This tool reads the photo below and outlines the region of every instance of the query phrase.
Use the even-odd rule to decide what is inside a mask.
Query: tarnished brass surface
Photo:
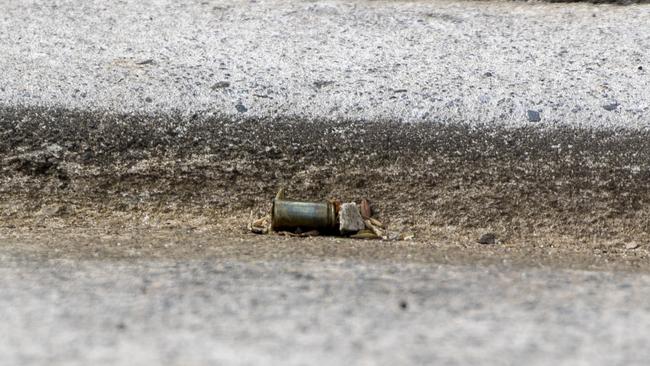
[[[319,203],[295,201],[286,200],[276,197],[273,202],[272,215],[272,228],[276,230],[281,228],[286,229],[298,228],[305,229],[332,230],[336,228],[336,218],[334,206],[330,203]]]

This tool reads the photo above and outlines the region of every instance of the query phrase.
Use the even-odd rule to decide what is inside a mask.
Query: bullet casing
[[[319,203],[296,201],[291,201],[277,198],[273,200],[272,215],[272,226],[273,230],[284,229],[293,229],[297,228],[306,229],[314,229],[324,231],[333,230],[337,228],[336,215],[334,205],[330,203]]]

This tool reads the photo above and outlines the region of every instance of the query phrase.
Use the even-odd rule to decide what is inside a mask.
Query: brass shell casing
[[[277,197],[273,200],[272,215],[272,229],[276,231],[280,229],[293,229],[297,228],[306,229],[314,229],[324,231],[336,230],[337,226],[335,207],[330,203],[318,203],[286,200]]]

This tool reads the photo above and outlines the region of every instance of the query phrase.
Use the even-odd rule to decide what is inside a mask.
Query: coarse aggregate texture
[[[641,4],[628,6],[495,2],[137,2],[125,1],[110,5],[91,1],[23,2],[6,0],[0,4],[0,72],[0,225],[7,228],[37,226],[45,217],[91,228],[105,217],[148,217],[161,221],[173,217],[207,217],[214,221],[266,207],[278,188],[284,185],[290,197],[313,200],[337,198],[347,201],[368,197],[384,221],[422,234],[451,230],[473,235],[480,231],[496,233],[500,241],[522,236],[567,235],[586,240],[645,241],[649,232],[650,172],[648,57],[650,8]]]
[[[61,236],[30,239],[29,234],[0,248],[0,363],[8,365],[118,365],[151,364],[167,365],[376,364],[380,365],[415,364],[558,365],[644,365],[650,356],[647,342],[650,320],[650,277],[646,274],[599,272],[538,268],[518,268],[507,265],[477,266],[452,266],[423,261],[421,257],[376,260],[307,255],[299,253],[273,259],[270,247],[294,246],[299,252],[304,243],[244,240],[233,238],[194,241],[193,235],[159,237],[154,241],[147,233],[132,241],[118,235],[90,240]],[[307,247],[327,248],[335,254],[335,243],[315,237]],[[109,249],[122,258],[103,256],[92,258],[92,251]],[[179,255],[189,247],[204,253],[198,257]],[[145,255],[151,244],[165,244]],[[350,250],[351,246],[339,245],[341,250]],[[435,246],[421,249],[436,252]]]
[[[393,2],[201,1],[173,2],[26,1],[8,0],[0,2],[0,364],[102,365],[297,364],[537,364],[598,365],[647,363],[650,211],[650,152],[648,87],[650,8],[643,6],[486,2]],[[326,237],[303,239],[243,234],[249,210],[261,215],[279,186],[285,186],[289,197],[316,200],[370,198],[378,218],[398,232],[415,234],[415,241],[363,241]],[[494,245],[477,243],[487,233],[494,233]],[[574,269],[623,270],[630,272],[593,272]]]
[[[527,110],[540,112],[542,126],[567,125],[583,127],[647,128],[650,123],[649,77],[650,65],[650,7],[639,4],[625,7],[605,5],[495,2],[401,1],[308,2],[290,1],[122,1],[110,4],[100,1],[60,1],[52,2],[11,0],[0,3],[0,102],[10,106],[37,106],[117,112],[150,112],[217,113],[234,119],[288,117],[310,120],[345,119],[484,124],[528,125]],[[617,107],[609,110],[602,107],[613,104]]]
[[[189,213],[216,219],[266,207],[279,187],[286,186],[288,198],[322,201],[331,197],[349,201],[368,197],[383,221],[427,231],[431,229],[486,230],[504,236],[549,233],[590,239],[646,240],[650,222],[646,205],[650,200],[650,139],[644,131],[560,128],[541,132],[534,127],[522,128],[484,127],[479,130],[463,124],[441,125],[433,129],[427,124],[345,121],[333,123],[315,123],[302,120],[250,121],[234,122],[227,119],[185,116],[183,133],[147,115],[121,115],[30,110],[3,110],[5,120],[0,120],[2,167],[0,192],[3,226],[30,226],[44,217],[56,217],[75,225],[93,226],[103,216],[151,215],[164,219]],[[52,118],[58,121],[57,128],[43,128]]]

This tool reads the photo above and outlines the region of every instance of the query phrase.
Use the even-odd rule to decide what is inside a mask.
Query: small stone
[[[485,233],[478,239],[478,243],[481,244],[496,244],[496,235],[493,233]]]
[[[235,105],[236,110],[241,113],[247,112],[249,110],[240,102]]]
[[[643,70],[643,66],[638,66],[638,70],[642,71]]]
[[[611,101],[601,107],[608,111],[613,111],[618,108],[619,105],[618,102],[615,101]]]
[[[625,249],[631,250],[636,249],[639,247],[639,244],[635,242],[630,242],[625,244]]]
[[[486,72],[482,75],[485,77],[492,77],[493,75],[493,73],[488,71],[489,72]]]
[[[226,81],[220,81],[216,83],[211,87],[212,90],[216,90],[230,87],[230,82]]]
[[[155,61],[152,59],[147,59],[142,61],[136,62],[137,65],[151,65],[155,64]]]
[[[334,81],[324,80],[318,80],[313,83],[313,84],[317,89],[321,89],[322,88],[330,85],[334,83]]]
[[[150,103],[154,100],[150,97],[146,97],[145,100],[147,103]]]
[[[541,120],[541,116],[539,112],[535,110],[528,110],[527,113],[527,117],[529,122],[540,122]]]
[[[351,234],[356,233],[361,230],[365,229],[365,224],[363,219],[356,204],[354,203],[344,203],[341,205],[341,209],[339,213],[340,231],[343,234]]]

